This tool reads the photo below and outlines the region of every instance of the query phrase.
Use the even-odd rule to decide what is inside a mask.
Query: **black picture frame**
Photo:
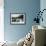
[[[26,24],[26,13],[10,13],[10,24],[15,25],[22,25]]]

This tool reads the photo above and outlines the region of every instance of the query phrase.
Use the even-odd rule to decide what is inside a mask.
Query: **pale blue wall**
[[[43,23],[41,20],[40,25],[41,25],[46,27],[46,10],[43,12],[42,18],[43,16]],[[40,10],[43,11],[41,10],[46,9],[46,4],[46,0],[41,0],[40,3]]]
[[[32,26],[33,23],[34,25],[33,20],[35,16],[36,18],[36,12],[39,11],[40,7],[40,0],[4,0],[4,34],[5,38],[4,36],[5,40],[12,41],[16,41],[25,36],[25,34],[26,34],[31,30]],[[20,13],[23,12],[21,13],[26,13],[26,24],[24,25],[11,25],[10,22],[10,13],[13,12],[18,13],[16,12]]]

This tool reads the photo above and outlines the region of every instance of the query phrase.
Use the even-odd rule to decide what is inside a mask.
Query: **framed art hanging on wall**
[[[13,24],[25,24],[25,13],[11,13],[10,16],[10,23]]]

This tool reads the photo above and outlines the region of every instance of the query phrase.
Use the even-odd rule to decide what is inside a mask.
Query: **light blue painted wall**
[[[21,38],[25,36],[31,29],[33,24],[34,24],[33,20],[35,16],[36,18],[36,15],[37,17],[36,12],[38,12],[40,8],[40,0],[4,0],[4,36],[5,40],[10,41],[17,41]],[[10,22],[10,14],[11,12],[18,13],[26,13],[26,24],[24,25],[11,25]]]
[[[43,16],[43,23],[41,20],[40,25],[46,26],[46,10],[43,12],[42,18]],[[40,7],[41,11],[44,9],[46,9],[46,4],[46,0],[41,0],[40,3]]]

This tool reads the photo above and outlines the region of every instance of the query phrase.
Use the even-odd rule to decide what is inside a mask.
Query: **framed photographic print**
[[[13,24],[25,24],[25,13],[11,13],[10,16],[10,23]]]

